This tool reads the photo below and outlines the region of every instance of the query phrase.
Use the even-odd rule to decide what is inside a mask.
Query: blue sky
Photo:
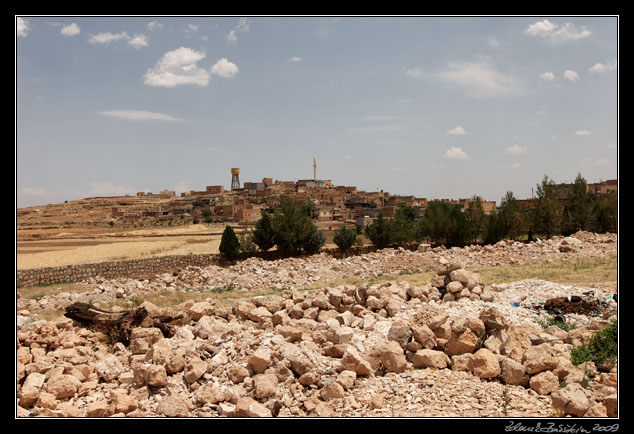
[[[16,204],[18,208],[102,195],[109,196],[167,189],[179,192],[231,184],[230,167],[240,167],[240,181],[259,181],[264,177],[282,180],[312,179],[313,154],[317,154],[318,177],[340,185],[356,185],[362,190],[432,198],[465,198],[476,194],[498,202],[510,190],[519,198],[528,197],[545,174],[557,182],[570,182],[579,172],[590,182],[618,178],[618,18],[613,16],[391,17],[323,16],[317,17],[159,16],[102,17],[92,16],[16,16],[15,96],[16,116]]]

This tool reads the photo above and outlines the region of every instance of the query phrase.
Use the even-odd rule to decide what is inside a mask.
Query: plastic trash
[[[513,307],[520,307],[520,303],[516,302],[515,302],[511,304]]]

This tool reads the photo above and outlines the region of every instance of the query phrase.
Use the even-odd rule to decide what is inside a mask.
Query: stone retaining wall
[[[101,276],[105,278],[132,277],[139,277],[166,272],[170,272],[176,269],[189,266],[208,266],[218,258],[212,254],[160,256],[148,258],[73,265],[31,269],[17,270],[16,287],[40,286],[63,283],[78,282],[91,277]]]
[[[99,276],[109,279],[124,277],[139,278],[161,273],[170,272],[189,266],[197,266],[204,267],[212,264],[221,265],[230,265],[231,262],[224,260],[220,254],[191,254],[187,255],[175,255],[146,258],[104,262],[18,270],[16,272],[16,287],[23,287],[42,286],[55,284],[79,282],[85,279]],[[355,246],[349,250],[348,255],[357,255],[367,253],[378,250],[373,246]],[[283,258],[277,251],[268,251],[266,252],[257,252],[253,256],[268,260],[273,260]],[[338,257],[343,256],[337,247],[330,249],[322,249],[322,252]],[[416,250],[418,244],[402,246],[409,250]]]

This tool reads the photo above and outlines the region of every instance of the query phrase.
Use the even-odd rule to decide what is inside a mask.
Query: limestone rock
[[[555,392],[559,389],[559,380],[557,376],[550,371],[543,371],[536,375],[532,376],[529,383],[531,388],[541,395],[549,394]]]
[[[554,408],[560,411],[565,415],[570,415],[576,417],[582,417],[586,411],[590,407],[590,403],[581,385],[575,384],[569,384],[562,388],[551,394],[552,403]]]
[[[501,372],[500,364],[496,355],[486,348],[481,348],[474,354],[473,363],[473,373],[480,378],[496,378]]]
[[[175,396],[167,396],[162,398],[157,407],[157,413],[164,416],[169,417],[176,417],[181,418],[188,417],[190,414],[187,404],[181,399]]]
[[[426,368],[430,367],[432,368],[443,369],[447,367],[447,355],[443,352],[434,350],[424,349],[416,352],[412,357],[412,362],[415,368]]]

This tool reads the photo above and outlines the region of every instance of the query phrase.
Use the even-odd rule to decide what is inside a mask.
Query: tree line
[[[537,186],[535,200],[519,202],[510,191],[503,197],[496,213],[485,214],[480,198],[474,196],[464,211],[457,206],[438,200],[430,201],[422,217],[413,208],[400,203],[393,217],[388,219],[381,211],[376,220],[365,228],[341,227],[334,232],[333,241],[344,253],[358,242],[362,232],[377,249],[423,241],[448,247],[460,247],[471,244],[494,244],[503,239],[532,240],[536,237],[549,238],[556,235],[567,236],[581,230],[599,233],[617,232],[618,212],[618,199],[615,191],[604,197],[597,197],[588,190],[586,180],[578,174],[565,201],[559,200],[555,182],[546,175]],[[231,260],[252,255],[256,250],[267,251],[274,247],[284,256],[293,256],[317,253],[325,242],[325,236],[317,227],[310,217],[312,204],[302,205],[284,196],[280,208],[271,212],[264,210],[253,231],[245,231],[238,237],[230,226],[226,227],[221,240],[220,251],[225,257]]]
[[[535,200],[519,202],[509,190],[502,199],[496,213],[488,215],[483,211],[481,199],[474,196],[463,212],[458,206],[436,200],[430,202],[422,217],[417,217],[413,209],[401,204],[392,219],[388,220],[380,213],[377,220],[366,228],[366,234],[373,244],[381,248],[412,241],[428,241],[450,247],[481,243],[494,244],[504,239],[526,240],[531,241],[536,237],[549,238],[558,235],[567,236],[581,230],[599,233],[617,232],[618,216],[618,200],[616,192],[612,192],[605,197],[596,197],[588,189],[586,180],[578,173],[566,200],[559,200],[555,182],[546,175],[537,186]]]

